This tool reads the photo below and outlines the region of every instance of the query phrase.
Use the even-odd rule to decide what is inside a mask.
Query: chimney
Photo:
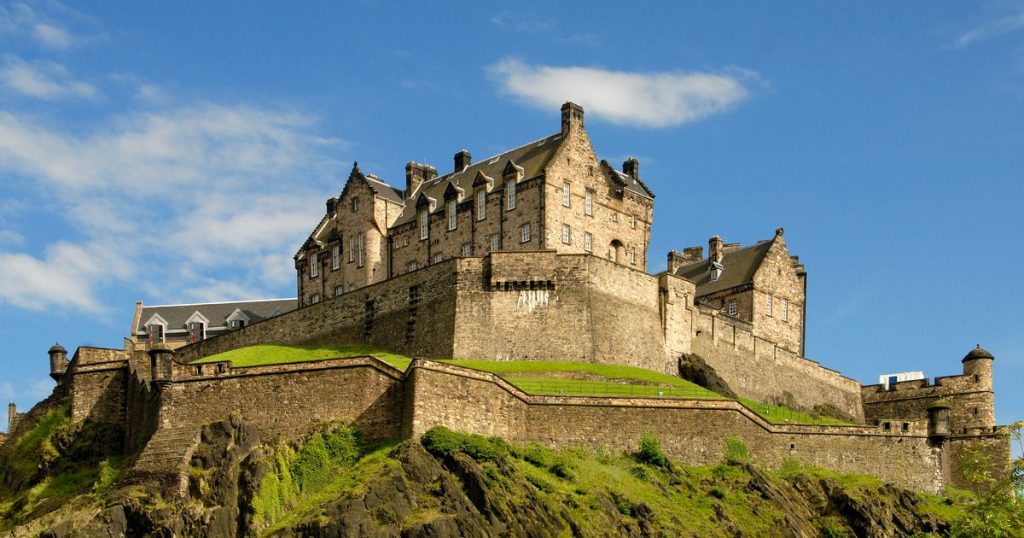
[[[456,173],[461,172],[470,166],[471,162],[471,154],[465,149],[463,149],[454,155],[454,172]]]
[[[637,159],[633,157],[629,157],[623,164],[623,172],[634,179],[639,179],[639,163]]]
[[[720,264],[724,255],[723,242],[720,236],[714,235],[709,240],[709,258],[711,262]]]
[[[581,106],[571,102],[566,102],[561,108],[561,132],[563,136],[566,135],[571,131],[579,130],[583,129],[584,111]]]
[[[694,247],[690,247],[684,248],[682,256],[683,262],[688,264],[689,263],[699,262],[703,257],[703,246],[696,246]]]
[[[15,403],[11,402],[8,406],[8,427],[7,432],[9,436],[14,429],[16,425],[17,421],[17,409]]]
[[[331,216],[335,214],[337,202],[337,198],[333,197],[327,199],[326,204],[326,212],[327,216]]]
[[[672,250],[668,254],[668,272],[673,273],[678,269],[684,266],[701,261],[703,254],[703,247],[698,246],[684,248],[682,253]]]
[[[405,168],[406,172],[406,186],[405,195],[406,199],[410,199],[423,182],[431,181],[437,177],[437,171],[433,166],[414,162],[408,162]]]

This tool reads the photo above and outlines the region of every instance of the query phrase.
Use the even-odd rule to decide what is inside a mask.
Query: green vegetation
[[[486,438],[482,436],[457,433],[442,427],[433,427],[423,435],[421,442],[426,450],[437,456],[444,457],[452,456],[455,452],[462,452],[479,461],[496,461],[508,454],[510,447],[502,438]]]
[[[785,406],[765,404],[752,400],[744,398],[739,398],[740,402],[769,422],[780,424],[790,423],[801,424],[824,425],[848,425],[852,423],[832,417],[822,416],[818,416],[803,412],[793,410]]]
[[[216,354],[196,360],[192,364],[202,364],[215,362],[230,361],[234,367],[245,367],[306,362],[335,358],[345,358],[363,356],[373,356],[403,371],[407,368],[411,361],[408,357],[388,352],[367,345],[334,345],[312,346],[284,345],[254,345]]]
[[[365,445],[362,435],[357,429],[349,427],[327,429],[313,435],[298,447],[286,445],[277,448],[270,470],[263,478],[258,492],[254,495],[253,504],[257,526],[266,527],[280,519],[289,511],[305,500],[328,488],[335,480],[337,475],[364,456]]]
[[[1021,470],[1024,469],[1024,457],[1017,457],[1012,462],[1008,473],[992,472],[1000,467],[981,449],[967,449],[959,469],[959,474],[971,485],[971,489],[978,492],[966,510],[964,516],[956,520],[952,529],[951,536],[960,537],[980,537],[987,538],[1024,537],[1024,499],[1019,494],[1024,488]],[[1016,441],[1019,450],[1024,451],[1024,422],[1016,422],[1007,429],[1007,440]]]
[[[640,441],[640,449],[635,457],[642,463],[659,467],[668,467],[669,461],[667,457],[660,449],[660,441],[651,432],[646,432],[642,434]]]
[[[740,439],[733,437],[727,437],[725,441],[726,445],[725,457],[727,462],[735,464],[750,462],[750,456],[746,444]]]

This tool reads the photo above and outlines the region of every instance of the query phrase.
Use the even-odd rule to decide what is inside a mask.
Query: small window
[[[515,209],[517,201],[517,191],[516,193],[517,185],[514,179],[506,183],[507,201],[507,209],[511,210]]]
[[[335,245],[332,249],[332,270],[336,270],[340,268],[341,249],[340,245]]]
[[[457,215],[456,211],[457,207],[457,201],[454,199],[447,201],[447,204],[448,230],[455,230],[457,226]]]
[[[905,432],[909,432],[910,427],[909,423],[905,422],[903,422],[901,426],[902,426],[902,431]]]
[[[636,248],[634,247],[630,249],[630,260],[632,265],[636,265],[637,261],[636,254]]]
[[[433,257],[433,263],[438,263],[443,262],[444,258],[442,253],[435,253]]]
[[[357,212],[358,210],[358,199],[357,197],[353,197],[351,201],[351,206],[352,212]]]
[[[781,319],[784,321],[788,321],[788,299],[781,299]]]
[[[237,320],[232,320],[230,323],[230,328],[233,329],[239,329],[244,327],[245,325],[245,320],[243,319],[235,319]]]
[[[631,228],[635,229],[636,227],[636,222],[637,222],[635,213],[633,214],[631,214]]]
[[[410,238],[407,234],[403,239],[403,245],[404,247],[408,247],[410,243]]]
[[[766,314],[769,318],[773,316],[773,297],[772,293],[767,295],[766,310]]]
[[[313,253],[310,257],[310,278],[317,277],[319,274],[319,266],[318,253]]]
[[[417,262],[413,261],[406,263],[406,270],[407,272],[411,272],[417,270]]]
[[[592,235],[588,232],[584,232],[584,241],[583,248],[585,252],[592,252]]]
[[[476,217],[478,221],[483,221],[486,217],[486,191],[482,190],[479,190],[476,195]]]
[[[530,223],[527,223],[522,226],[521,231],[521,242],[526,243],[530,242],[531,236]]]
[[[728,314],[731,316],[735,316],[737,313],[737,301],[735,300],[730,300],[728,303]]]
[[[562,205],[566,207],[570,207],[570,183],[564,181],[562,192]]]
[[[164,326],[160,324],[153,324],[146,327],[149,338],[149,343],[152,344],[164,342]]]
[[[490,251],[492,252],[500,250],[500,236],[497,234],[492,234],[490,237]]]
[[[462,256],[464,257],[471,256],[472,254],[472,244],[467,242],[462,245]]]
[[[336,285],[334,289],[334,296],[337,297],[343,294],[344,292],[344,286],[342,285]]]
[[[315,304],[321,301],[321,295],[318,293],[316,293],[311,296],[310,301],[311,304]]]
[[[428,212],[425,208],[419,212],[420,240],[425,240],[429,238],[429,217]]]
[[[349,247],[348,252],[348,262],[351,263],[355,261],[355,254],[357,249],[353,247],[355,242],[351,236],[350,236],[348,240]]]
[[[358,237],[357,249],[358,251],[358,267],[363,267],[365,263],[364,234],[359,232]]]
[[[978,407],[974,407],[972,410],[973,415],[978,415],[979,411]]]
[[[891,423],[889,422],[884,422],[883,425],[883,429],[886,431],[890,431],[891,429]]]
[[[593,215],[593,197],[594,191],[587,189],[585,192],[585,203],[584,207],[585,215],[589,216]]]
[[[562,240],[563,244],[567,244],[567,245],[571,243],[571,227],[567,224],[562,224]]]
[[[195,321],[187,324],[188,333],[190,342],[197,342],[205,339],[205,324],[201,321]]]
[[[980,382],[980,376],[979,374],[975,374],[974,377],[974,382],[976,383]]]

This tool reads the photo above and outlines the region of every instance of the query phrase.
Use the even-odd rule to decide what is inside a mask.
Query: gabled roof
[[[635,178],[625,173],[615,169],[607,160],[602,160],[601,165],[605,167],[609,172],[613,180],[625,189],[645,197],[653,199],[655,194],[638,178]]]
[[[380,179],[380,178],[372,174],[365,176],[368,185],[374,193],[389,201],[404,205],[404,190],[393,187]]]
[[[416,190],[416,195],[423,194],[435,200],[443,200],[445,191],[449,183],[467,192],[472,191],[473,182],[481,173],[488,178],[494,178],[493,188],[503,187],[503,173],[510,160],[522,170],[522,179],[530,179],[541,174],[559,147],[563,135],[559,132],[489,158],[478,161],[459,172],[454,172],[424,183]],[[404,224],[415,219],[416,211],[415,204],[407,204],[393,226]]]
[[[712,282],[709,267],[709,258],[676,268],[675,274],[696,283],[696,296],[700,297],[746,284],[752,282],[755,273],[772,245],[772,241],[762,241],[754,245],[727,253],[723,257],[721,263],[723,270],[718,280]]]
[[[143,306],[136,332],[140,334],[145,334],[145,323],[155,315],[167,321],[167,330],[184,329],[187,321],[197,312],[208,320],[211,327],[224,326],[227,320],[236,310],[240,310],[249,319],[249,323],[254,323],[272,317],[275,311],[282,313],[294,310],[297,306],[297,300],[293,298],[280,299],[190,304]]]

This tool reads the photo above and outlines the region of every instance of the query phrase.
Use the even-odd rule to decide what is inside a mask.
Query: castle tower
[[[978,432],[988,431],[995,426],[992,368],[995,356],[977,344],[962,360],[963,368],[963,376],[974,394],[969,399],[969,411],[964,410],[965,414],[969,413],[964,422],[970,430]]]
[[[992,390],[992,368],[994,357],[991,353],[978,345],[962,359],[964,376],[972,377],[975,382],[980,384],[980,389],[985,390]]]
[[[48,351],[50,359],[50,376],[59,383],[63,377],[68,367],[67,352],[65,348],[58,343],[55,343]]]

